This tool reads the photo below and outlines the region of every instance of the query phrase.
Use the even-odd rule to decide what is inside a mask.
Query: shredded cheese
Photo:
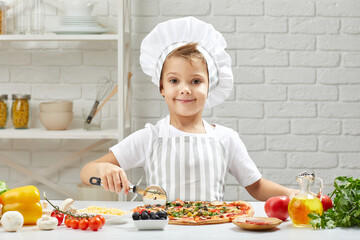
[[[77,211],[81,213],[86,213],[103,214],[112,215],[116,215],[120,216],[126,214],[127,212],[117,208],[112,208],[100,207],[94,206],[90,206],[84,209],[83,209]]]
[[[159,199],[166,199],[166,195],[160,194],[148,193],[147,192],[145,196],[143,196],[143,198],[156,200]]]

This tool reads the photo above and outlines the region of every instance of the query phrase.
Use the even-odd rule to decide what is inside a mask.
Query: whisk
[[[89,124],[90,124],[93,118],[98,106],[100,101],[107,95],[112,88],[113,83],[112,82],[111,80],[107,78],[104,78],[97,81],[97,88],[96,99],[92,108],[87,118],[86,122]]]

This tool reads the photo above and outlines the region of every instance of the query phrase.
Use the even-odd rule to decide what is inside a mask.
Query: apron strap
[[[170,132],[170,117],[168,114],[165,118],[164,120],[163,118],[164,124],[160,124],[159,131],[159,137],[166,138],[166,139],[169,138]]]

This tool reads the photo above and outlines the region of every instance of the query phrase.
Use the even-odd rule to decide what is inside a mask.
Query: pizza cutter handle
[[[91,177],[89,180],[90,184],[100,186],[102,186],[101,182],[101,178],[95,177]]]
[[[102,186],[101,182],[101,178],[95,177],[90,177],[89,182],[91,183],[89,184],[100,186]],[[134,185],[130,185],[129,187],[129,191],[135,193],[136,193],[137,188],[138,187]]]

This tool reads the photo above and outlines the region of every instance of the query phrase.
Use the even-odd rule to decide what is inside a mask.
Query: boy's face
[[[160,92],[164,97],[169,109],[170,114],[174,114],[182,116],[193,116],[197,114],[201,115],[207,98],[209,81],[208,78],[207,65],[197,58],[193,58],[191,62],[181,57],[173,56],[165,60],[162,72],[162,79],[160,83]]]

